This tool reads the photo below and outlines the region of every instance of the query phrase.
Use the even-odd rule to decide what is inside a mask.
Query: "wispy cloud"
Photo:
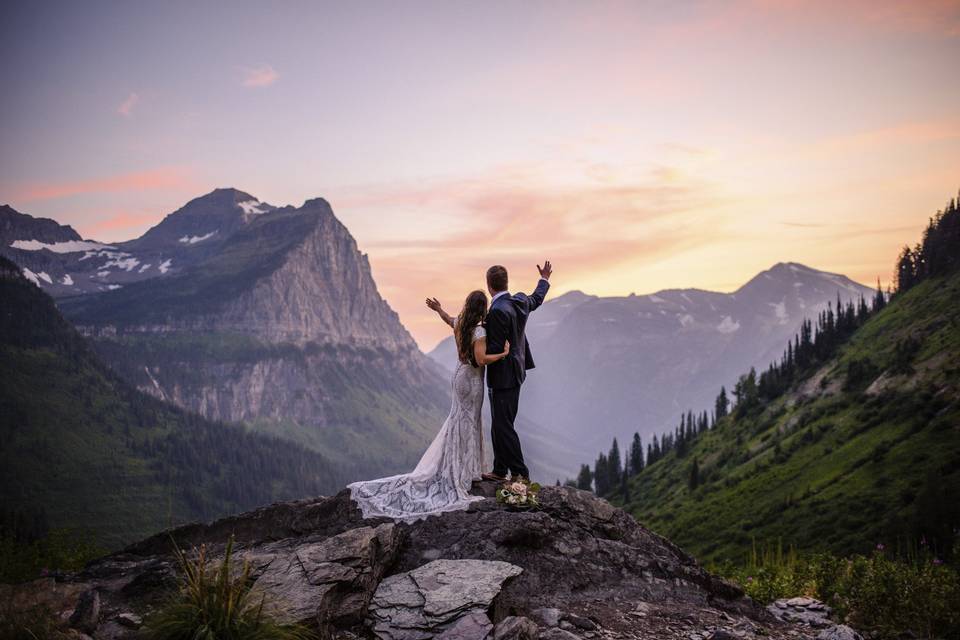
[[[80,225],[84,238],[97,238],[101,234],[122,231],[136,230],[157,222],[162,216],[156,212],[150,213],[136,213],[124,210],[111,213],[107,217],[88,224]]]
[[[261,88],[269,86],[273,84],[278,80],[279,76],[278,72],[269,64],[264,64],[254,67],[244,67],[240,69],[243,75],[241,85],[248,88]]]
[[[122,116],[128,118],[132,117],[134,110],[140,102],[140,95],[136,92],[131,92],[119,105],[116,110],[117,113]]]
[[[511,272],[512,288],[527,289],[536,278],[535,265],[549,258],[563,273],[564,289],[587,285],[590,279],[613,273],[628,281],[638,261],[649,263],[676,255],[720,238],[725,233],[716,209],[729,203],[715,185],[674,167],[653,167],[632,181],[613,183],[588,177],[577,184],[552,184],[536,178],[536,172],[514,171],[458,180],[440,180],[418,185],[366,188],[334,199],[338,210],[352,215],[361,210],[383,219],[384,212],[416,211],[420,222],[414,232],[382,230],[362,243],[370,252],[379,288],[396,307],[411,330],[420,337],[442,335],[442,327],[431,325],[434,319],[422,307],[421,297],[436,296],[456,307],[470,289],[483,288],[483,273],[491,263],[505,264]]]
[[[82,180],[35,183],[14,187],[13,192],[15,201],[28,202],[61,198],[83,194],[98,193],[113,193],[144,190],[192,188],[196,186],[188,169],[184,167],[166,167],[157,169]]]

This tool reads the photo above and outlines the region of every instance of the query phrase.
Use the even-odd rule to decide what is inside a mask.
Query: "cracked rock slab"
[[[265,592],[274,604],[276,618],[282,623],[323,624],[340,621],[361,620],[378,582],[396,556],[398,545],[398,533],[393,524],[389,523],[375,527],[359,527],[313,544],[299,546],[291,553],[275,556],[257,580],[255,586]]]
[[[460,619],[475,614],[485,615],[507,580],[520,574],[523,570],[515,565],[500,561],[442,559],[433,561],[407,572],[388,577],[380,583],[370,604],[369,620],[376,636],[384,640],[423,640],[453,628]]]

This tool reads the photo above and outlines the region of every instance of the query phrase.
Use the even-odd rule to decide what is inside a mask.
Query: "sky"
[[[10,2],[0,7],[0,200],[23,212],[73,225],[84,237],[113,242],[136,237],[186,202],[217,187],[236,187],[276,206],[324,196],[369,256],[378,287],[424,350],[431,349],[447,330],[422,303],[435,295],[453,313],[492,263],[508,266],[512,289],[532,289],[544,258],[555,265],[553,295],[576,289],[599,295],[623,295],[683,287],[730,291],[778,261],[794,261],[870,283],[890,281],[897,249],[918,239],[926,222],[960,186],[960,0],[649,2],[490,1],[382,2]]]

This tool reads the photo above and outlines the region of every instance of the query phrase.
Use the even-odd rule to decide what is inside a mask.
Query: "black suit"
[[[533,293],[528,296],[522,293],[512,295],[508,293],[496,298],[492,304],[486,319],[487,343],[487,354],[503,353],[505,341],[510,341],[510,354],[505,358],[487,366],[486,373],[492,413],[492,440],[494,452],[493,472],[504,477],[509,470],[514,476],[530,477],[524,462],[520,443],[514,424],[518,409],[520,388],[526,376],[526,371],[535,367],[528,342],[525,336],[525,328],[529,314],[541,305],[549,288],[548,281],[541,279]]]

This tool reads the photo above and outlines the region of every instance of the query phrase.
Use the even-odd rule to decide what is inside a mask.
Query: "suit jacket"
[[[502,295],[493,302],[486,318],[487,344],[487,354],[503,353],[505,341],[510,340],[510,352],[507,357],[486,367],[487,385],[492,389],[506,389],[518,387],[523,383],[527,370],[535,367],[530,347],[525,336],[525,328],[529,314],[541,305],[549,288],[549,281],[541,279],[533,293],[528,296],[522,293]]]

